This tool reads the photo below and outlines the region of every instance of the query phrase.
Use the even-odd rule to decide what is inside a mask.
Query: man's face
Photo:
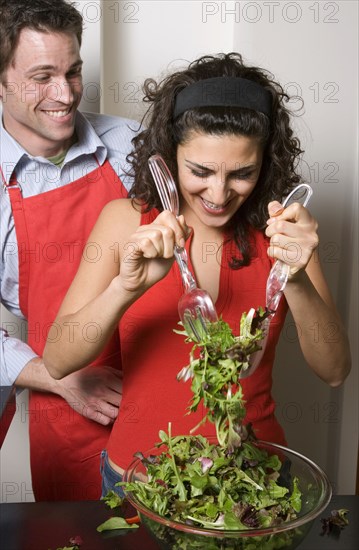
[[[32,155],[48,157],[54,156],[68,148],[74,132],[75,116],[82,94],[82,64],[77,37],[73,34],[40,32],[28,29],[22,29],[12,64],[8,68],[0,85],[0,95],[3,106],[3,122],[7,131]]]

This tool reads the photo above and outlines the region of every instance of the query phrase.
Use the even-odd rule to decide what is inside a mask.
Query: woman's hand
[[[267,253],[272,257],[282,261],[290,266],[290,279],[301,270],[305,270],[319,242],[317,231],[318,225],[316,221],[311,215],[308,210],[298,203],[293,203],[284,209],[279,202],[273,200],[268,206],[269,218],[267,222],[266,234],[270,239],[270,246]]]
[[[190,231],[186,225],[183,216],[175,217],[170,211],[162,211],[154,222],[148,225],[140,226],[133,234],[120,252],[121,257],[120,268],[118,279],[123,289],[128,292],[142,293],[165,276],[168,272],[173,262],[175,245],[184,247],[185,241],[189,235]]]

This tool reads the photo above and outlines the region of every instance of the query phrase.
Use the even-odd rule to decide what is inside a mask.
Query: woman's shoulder
[[[138,225],[142,225],[152,223],[159,213],[159,211],[155,208],[148,208],[146,204],[140,201],[133,199],[125,199],[116,199],[109,202],[104,208],[101,215],[105,217],[106,219],[118,223],[120,219],[122,222],[131,223],[135,221]]]
[[[118,198],[120,199],[115,199],[108,202],[104,207],[101,215],[105,215],[106,217],[117,216],[120,212],[122,215],[126,215],[130,216],[133,215],[135,216],[141,213],[141,208],[133,199],[129,198]]]
[[[124,240],[134,233],[140,225],[146,225],[152,223],[160,212],[154,208],[149,209],[145,203],[132,199],[126,199],[122,198],[113,200],[106,204],[101,213],[96,224],[98,230],[111,234],[118,233],[120,242]]]
[[[103,208],[92,232],[91,240],[97,239],[101,242],[113,241],[120,242],[127,239],[137,228],[141,222],[141,209],[130,199],[121,198],[113,200],[107,203]]]

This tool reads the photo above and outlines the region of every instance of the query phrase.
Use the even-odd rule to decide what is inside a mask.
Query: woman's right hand
[[[190,233],[190,229],[186,225],[183,216],[175,217],[170,211],[163,211],[158,216],[151,224],[147,225],[139,226],[124,246],[120,254],[121,259],[118,280],[124,290],[128,292],[141,294],[165,276],[170,269],[174,259],[174,246],[176,245],[183,247]]]

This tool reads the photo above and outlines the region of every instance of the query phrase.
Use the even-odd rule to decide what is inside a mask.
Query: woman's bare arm
[[[61,378],[87,365],[97,357],[104,347],[127,308],[152,285],[166,275],[173,261],[174,243],[180,244],[186,235],[182,219],[177,220],[170,212],[162,212],[152,224],[140,227],[140,213],[132,206],[131,202],[122,199],[108,204],[100,216],[88,240],[78,272],[65,298],[52,328],[49,333],[43,357],[46,368],[54,378]],[[96,261],[93,261],[93,248],[96,248]]]

